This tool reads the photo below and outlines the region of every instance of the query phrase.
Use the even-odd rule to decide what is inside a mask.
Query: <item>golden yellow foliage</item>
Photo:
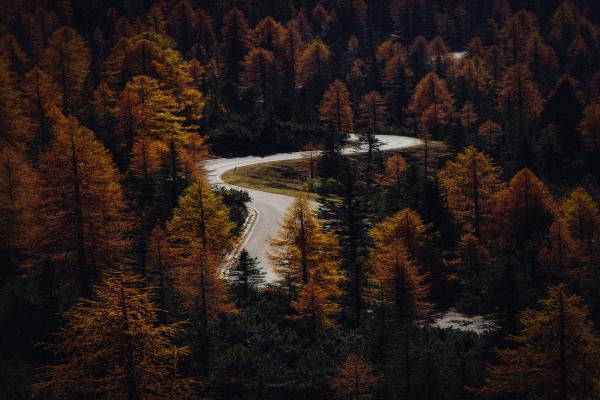
[[[351,353],[338,368],[336,376],[330,382],[330,386],[337,399],[344,400],[350,399],[355,400],[366,400],[375,398],[376,387],[377,383],[382,379],[374,374],[374,368],[370,362],[357,354]]]
[[[446,200],[449,208],[452,212],[456,221],[467,231],[473,231],[479,236],[483,217],[489,210],[489,204],[492,197],[502,188],[501,171],[485,153],[477,151],[474,147],[469,147],[462,153],[458,155],[454,161],[449,161],[446,165],[438,174],[440,184],[444,191]]]

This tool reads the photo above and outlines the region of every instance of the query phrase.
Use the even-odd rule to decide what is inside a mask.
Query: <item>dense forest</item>
[[[579,0],[0,0],[0,399],[437,399],[600,400],[600,1]],[[311,155],[298,166],[308,193],[297,196],[268,242],[268,266],[243,248],[252,197],[242,190],[211,185],[204,163],[210,159],[304,150]],[[417,137],[421,144],[410,151],[383,151],[381,135]],[[485,330],[433,323],[448,312],[487,321]],[[359,144],[365,151],[348,154],[345,149]]]

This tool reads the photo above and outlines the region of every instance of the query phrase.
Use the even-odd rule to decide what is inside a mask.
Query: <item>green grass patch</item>
[[[224,173],[222,177],[224,181],[230,184],[246,188],[295,197],[307,192],[309,187],[309,177],[305,168],[306,160],[287,160],[285,161],[279,161],[269,162],[240,167],[234,170],[230,170]],[[317,194],[309,193],[309,197],[314,200],[317,198]]]
[[[245,166],[225,172],[222,177],[224,181],[230,184],[250,189],[296,197],[308,192],[310,182],[306,159],[296,159],[298,160],[275,161]],[[442,165],[451,153],[444,143],[432,140],[429,147],[430,153],[430,168],[433,172]],[[423,148],[419,146],[398,151],[394,150],[386,151],[387,154],[397,152],[406,157],[409,162],[422,162],[423,154]],[[309,193],[309,197],[314,201],[318,198],[317,193]],[[364,154],[356,154],[349,157],[364,157]],[[318,186],[318,180],[312,183]]]

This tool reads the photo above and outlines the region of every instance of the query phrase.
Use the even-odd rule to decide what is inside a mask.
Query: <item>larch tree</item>
[[[327,45],[320,39],[316,38],[304,47],[297,58],[296,65],[296,85],[303,88],[308,91],[311,96],[318,99],[329,83],[331,74],[331,69],[333,61],[331,51]]]
[[[214,19],[205,10],[198,8],[196,12],[195,24],[193,34],[195,41],[191,48],[191,55],[205,62],[209,61],[211,57],[218,53],[218,43],[216,37],[214,25]]]
[[[420,233],[413,230],[417,227],[410,222],[411,218],[409,210],[404,210],[388,218],[376,225],[370,233],[373,245],[369,253],[367,277],[372,281],[375,286],[372,290],[372,298],[383,305],[391,305],[401,319],[406,320],[426,315],[429,311],[431,306],[427,299],[429,288],[425,281],[427,276],[415,262],[412,252],[418,244]]]
[[[346,358],[338,367],[336,375],[331,380],[329,385],[334,394],[335,398],[342,400],[367,400],[375,398],[377,386],[382,377],[375,375],[373,365],[366,359],[356,354],[350,353]]]
[[[0,119],[0,145],[8,144],[22,148],[26,146],[30,140],[31,135],[30,130],[31,121],[27,117],[24,111],[25,105],[23,94],[19,88],[16,74],[10,70],[8,63],[8,59],[0,54],[0,112],[2,116]]]
[[[150,30],[155,33],[162,35],[166,33],[166,20],[164,15],[161,9],[160,5],[156,4],[149,8],[150,9],[146,17],[147,24]]]
[[[480,237],[483,216],[489,211],[490,200],[502,188],[501,171],[485,153],[477,151],[474,147],[470,147],[457,156],[455,160],[447,162],[446,166],[438,173],[439,180],[444,192],[448,207],[452,212],[455,219],[465,231],[474,231],[476,236]]]
[[[425,176],[428,172],[429,156],[429,140],[432,135],[435,136],[439,134],[441,129],[449,124],[454,111],[454,100],[444,81],[438,77],[435,73],[429,73],[419,82],[415,89],[411,100],[407,109],[407,112],[411,117],[413,124],[418,130],[425,143],[424,150],[424,158]]]
[[[556,209],[555,201],[549,189],[531,170],[525,168],[515,174],[504,189],[496,193],[491,201],[488,214],[484,225],[485,233],[493,235],[498,234],[502,237],[522,241],[528,241],[537,237],[540,233],[545,232],[551,222]]]
[[[527,310],[521,313],[520,320],[522,328],[520,334],[508,337],[512,347],[497,350],[498,362],[488,367],[488,375],[482,388],[476,391],[479,395],[490,398],[557,399],[563,400],[574,399],[581,400],[593,398],[600,391],[600,340],[587,320],[588,312],[579,295],[569,294],[565,284],[549,287],[547,297],[540,301],[541,308],[537,310]]]
[[[185,118],[181,115],[184,110],[184,105],[175,98],[172,92],[161,88],[158,80],[145,76],[137,76],[130,81],[125,89],[126,93],[123,98],[123,118],[126,135],[134,134],[129,167],[130,172],[145,183],[149,182],[149,175],[160,167],[164,168],[166,175],[163,183],[168,193],[168,200],[173,208],[176,204],[181,182],[178,172],[181,166],[181,150],[186,137],[195,129],[195,125],[185,125]],[[133,126],[128,125],[132,116]],[[132,139],[126,136],[127,142]]]
[[[335,80],[329,87],[323,96],[319,109],[320,118],[321,122],[333,130],[335,134],[333,140],[331,140],[327,147],[329,152],[332,153],[337,149],[344,135],[354,131],[354,127],[353,114],[351,106],[349,93],[344,83],[339,80]]]
[[[119,175],[108,152],[89,130],[81,126],[74,118],[58,115],[55,131],[55,138],[47,151],[41,155],[39,165],[41,181],[39,210],[40,214],[40,223],[43,227],[43,237],[40,241],[37,267],[43,269],[57,267],[57,280],[61,280],[70,286],[76,281],[76,286],[83,297],[90,297],[92,285],[100,276],[103,270],[123,262],[128,243],[123,236],[127,225],[124,213],[124,204]],[[50,262],[50,267],[44,265]]]
[[[204,321],[212,320],[222,313],[232,310],[228,297],[222,272],[222,263],[227,251],[231,248],[233,223],[229,219],[229,213],[222,201],[203,180],[200,180],[188,187],[179,200],[179,205],[173,212],[173,216],[168,225],[168,238],[172,251],[172,271],[176,286],[182,293],[186,305]]]
[[[340,305],[336,303],[333,297],[340,293],[331,290],[332,288],[328,287],[317,281],[313,281],[304,285],[300,291],[298,298],[291,302],[291,308],[295,313],[289,317],[294,320],[299,320],[308,323],[312,331],[316,332],[324,328],[328,328],[334,326],[334,317],[339,313],[341,309]]]
[[[440,127],[447,126],[454,111],[454,101],[450,92],[447,87],[445,82],[434,73],[429,73],[420,81],[416,87],[407,111],[422,125],[427,127],[430,131],[434,132]]]
[[[396,54],[386,61],[381,74],[381,83],[387,94],[390,109],[401,112],[406,106],[410,98],[409,86],[414,76],[412,70],[408,67],[405,53],[403,52]]]
[[[428,54],[428,43],[426,38],[420,35],[415,38],[409,48],[408,57],[410,64],[411,69],[414,71],[415,76],[417,80],[421,79],[427,74],[428,70],[429,59]]]
[[[511,15],[502,27],[499,33],[503,48],[510,65],[514,65],[520,63],[527,63],[530,58],[530,39],[533,33],[539,31],[539,26],[537,22],[537,18],[534,13],[529,12],[523,9]]]
[[[279,48],[284,36],[285,28],[280,23],[270,16],[267,16],[259,22],[254,30],[254,35],[255,39],[254,43],[256,47],[263,48],[270,52],[274,52]]]
[[[194,380],[178,376],[177,364],[190,353],[187,347],[175,345],[172,340],[183,331],[183,324],[157,325],[158,310],[152,302],[150,289],[144,288],[139,276],[129,272],[112,270],[95,290],[97,297],[92,300],[84,300],[65,313],[66,325],[57,333],[58,341],[47,346],[62,361],[50,367],[40,383],[36,384],[33,389],[36,396],[52,399],[73,398],[118,399],[132,399],[159,398],[186,399],[192,396]]]
[[[548,229],[547,237],[549,243],[541,249],[538,257],[540,262],[546,267],[553,268],[550,272],[562,278],[566,277],[573,278],[573,281],[577,282],[581,274],[580,268],[585,260],[585,247],[582,242],[571,234],[569,227],[564,218],[557,218]]]
[[[376,143],[375,135],[383,130],[387,115],[387,106],[382,96],[376,91],[371,91],[362,98],[359,105],[358,116],[358,125],[363,133],[364,132],[363,141],[367,143],[368,149],[368,161],[370,166],[373,157],[373,153]]]
[[[221,52],[222,62],[224,63],[228,76],[235,81],[239,76],[241,69],[241,63],[244,57],[253,45],[253,33],[248,25],[247,21],[243,12],[235,6],[223,17],[223,26],[221,31],[222,41]]]
[[[48,145],[52,136],[52,128],[49,116],[50,110],[52,106],[58,105],[59,93],[58,88],[53,80],[43,71],[39,67],[34,67],[25,75],[24,89],[27,96],[27,112],[30,118],[34,132],[33,137],[34,147],[37,151],[44,150]]]
[[[177,42],[179,48],[185,52],[190,49],[196,26],[196,14],[191,2],[188,0],[182,0],[175,3],[168,15],[168,26],[169,30]]]
[[[312,11],[311,15],[314,28],[315,34],[320,37],[325,37],[334,23],[336,22],[336,15],[335,11],[328,11],[322,3],[318,3]]]
[[[24,155],[12,146],[4,144],[0,146],[0,256],[3,260],[4,268],[0,276],[4,277],[16,271],[20,259],[31,251],[32,245],[39,233],[36,218],[36,208],[39,203],[37,188],[40,182],[37,173],[28,163]]]
[[[278,233],[270,239],[271,250],[268,257],[281,281],[288,291],[288,299],[291,303],[292,308],[303,318],[312,318],[315,327],[320,327],[323,323],[327,324],[332,314],[338,312],[339,306],[332,301],[341,294],[340,285],[343,277],[339,269],[338,255],[340,250],[337,238],[332,232],[325,232],[322,225],[311,206],[306,197],[302,196],[296,199],[285,215]]]
[[[432,39],[428,46],[428,53],[429,57],[433,60],[434,70],[437,75],[441,76],[445,76],[448,69],[449,69],[451,60],[448,49],[442,37],[438,36]]]
[[[48,40],[48,44],[44,51],[42,59],[40,61],[41,68],[49,74],[60,89],[62,112],[67,115],[77,110],[87,77],[89,72],[91,59],[90,53],[85,42],[77,32],[71,27],[65,26],[54,31]]]
[[[256,98],[256,102],[263,106],[272,105],[277,87],[277,70],[274,56],[272,52],[263,48],[252,48],[244,58],[242,62],[243,69],[240,75],[240,87],[243,92],[251,95]]]
[[[304,44],[296,22],[293,20],[288,22],[281,36],[276,53],[278,56],[278,64],[281,71],[282,79],[282,87],[285,90],[293,90],[296,84],[296,67],[299,54]]]
[[[113,128],[116,122],[114,111],[114,107],[116,103],[115,93],[113,92],[105,81],[101,81],[93,93],[91,103],[93,107],[93,125],[96,132],[101,139],[111,147],[113,148],[117,147],[116,136],[113,132]]]
[[[588,250],[591,249],[593,240],[600,231],[600,213],[598,205],[583,187],[577,187],[567,196],[560,202],[560,210],[571,233],[574,237],[582,241],[586,246]]]
[[[491,120],[487,120],[482,123],[479,127],[477,132],[479,136],[483,137],[489,151],[493,150],[494,141],[498,139],[503,133],[501,126],[497,123]]]
[[[459,95],[463,95],[469,101],[478,104],[484,97],[490,87],[491,76],[490,78],[487,65],[478,58],[467,58],[463,60],[461,65],[456,68],[456,83]]]
[[[120,89],[124,88],[128,81],[134,76],[132,56],[132,51],[133,45],[128,37],[122,37],[117,40],[105,62],[105,73],[107,80],[113,89]]]
[[[405,51],[401,45],[390,40],[386,40],[377,47],[375,54],[375,58],[376,62],[382,66],[386,64],[390,59],[398,55],[402,55],[405,59],[406,57]]]
[[[336,133],[341,134],[349,133],[354,131],[354,123],[352,109],[350,102],[350,95],[346,86],[343,82],[338,79],[332,83],[324,94],[319,107],[319,114],[322,123],[329,126],[334,129]]]
[[[498,88],[498,111],[510,114],[514,117],[520,134],[523,138],[528,131],[529,125],[538,118],[542,110],[542,97],[537,85],[532,79],[532,74],[526,64],[518,63],[505,70]]]
[[[408,167],[408,165],[404,157],[399,154],[394,154],[386,159],[385,164],[385,171],[383,175],[380,180],[382,184],[391,186],[395,186],[398,188],[402,187],[405,182],[405,173]]]

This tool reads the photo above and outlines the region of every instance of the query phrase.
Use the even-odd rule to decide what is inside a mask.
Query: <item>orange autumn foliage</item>
[[[108,152],[89,130],[83,127],[72,117],[63,117],[59,112],[55,130],[55,137],[50,147],[40,158],[41,195],[39,208],[40,214],[40,224],[44,227],[43,236],[40,241],[37,268],[45,268],[41,265],[48,260],[57,267],[57,274],[65,284],[72,287],[74,280],[82,295],[91,296],[91,284],[99,278],[104,269],[124,262],[124,251],[129,246],[123,235],[127,226],[124,210],[125,207],[120,182],[120,177]]]
[[[555,201],[550,191],[540,179],[528,168],[524,168],[511,179],[507,187],[496,194],[491,201],[489,214],[485,224],[485,231],[490,234],[497,234],[506,237],[530,239],[535,232],[544,231],[552,220],[556,207]]]

